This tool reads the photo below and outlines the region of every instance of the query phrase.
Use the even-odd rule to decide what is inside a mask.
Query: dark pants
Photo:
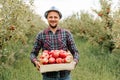
[[[61,71],[57,72],[52,72],[44,73],[43,76],[43,80],[71,80],[70,73],[70,71]]]

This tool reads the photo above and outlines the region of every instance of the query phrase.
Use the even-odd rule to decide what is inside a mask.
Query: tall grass
[[[84,39],[78,38],[80,37],[75,37],[75,41],[80,53],[80,61],[74,70],[72,70],[72,74],[71,75],[73,80],[120,80],[120,62],[119,55],[113,53],[113,54],[101,52],[100,48],[98,46],[94,47],[88,42]],[[23,49],[23,53],[25,54],[17,55],[16,54],[16,58],[17,58],[15,62],[9,66],[8,65],[0,66],[0,80],[42,80],[42,77],[39,71],[37,71],[37,70],[30,61],[29,56],[30,56],[30,52],[32,48],[32,43],[28,43],[30,44],[25,48],[25,46],[21,47],[20,44],[18,47],[18,44],[14,45],[16,48],[16,50]],[[19,51],[18,52],[19,54]]]
[[[117,58],[115,54],[106,53],[106,52],[103,53],[99,47],[94,47],[89,43],[84,40],[81,40],[77,38],[76,41],[78,48],[80,52],[80,61],[78,65],[75,70],[72,71],[72,74],[73,80],[119,80],[120,78],[120,61],[118,57]],[[117,56],[119,56],[118,54]]]

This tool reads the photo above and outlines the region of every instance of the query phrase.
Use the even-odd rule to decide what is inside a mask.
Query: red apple
[[[52,57],[57,58],[59,57],[59,51],[57,50],[51,50],[49,53],[49,55],[52,55]]]
[[[63,62],[62,58],[56,58],[56,63],[59,63],[57,64],[63,63]]]
[[[54,52],[54,50],[52,50],[47,54],[52,55]]]
[[[55,63],[55,58],[51,57],[48,59],[49,64],[50,63],[51,64]]]
[[[66,51],[60,51],[59,56],[62,58],[64,58],[68,55]]]

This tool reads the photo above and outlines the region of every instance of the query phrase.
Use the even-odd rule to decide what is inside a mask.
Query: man
[[[79,56],[78,51],[76,47],[71,33],[68,31],[64,29],[61,29],[58,25],[59,21],[62,17],[62,15],[60,11],[54,7],[52,7],[47,11],[46,11],[44,15],[45,15],[45,17],[47,20],[49,25],[47,29],[44,30],[37,35],[35,43],[32,51],[30,56],[31,56],[30,58],[32,62],[37,68],[38,70],[40,67],[40,65],[37,59],[38,54],[41,49],[43,50],[41,51],[48,50],[61,50],[61,49],[66,51],[69,50],[72,54],[74,58],[74,60],[76,63],[77,64],[79,60]],[[50,72],[42,73],[43,77],[43,80],[71,80],[70,73],[70,71],[66,70],[61,70],[63,71],[58,71]]]

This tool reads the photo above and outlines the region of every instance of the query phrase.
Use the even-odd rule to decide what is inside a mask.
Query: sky
[[[34,9],[36,13],[40,15],[43,19],[45,19],[44,16],[45,10],[46,12],[49,8],[50,9],[51,6],[54,6],[60,10],[63,16],[63,18],[65,18],[73,14],[73,13],[77,13],[78,12],[83,11],[87,12],[92,13],[92,9],[94,9],[99,10],[100,8],[99,0],[34,0]],[[116,7],[117,4],[118,6],[118,1],[120,0],[112,0],[113,5],[112,9],[113,7],[113,11]]]

